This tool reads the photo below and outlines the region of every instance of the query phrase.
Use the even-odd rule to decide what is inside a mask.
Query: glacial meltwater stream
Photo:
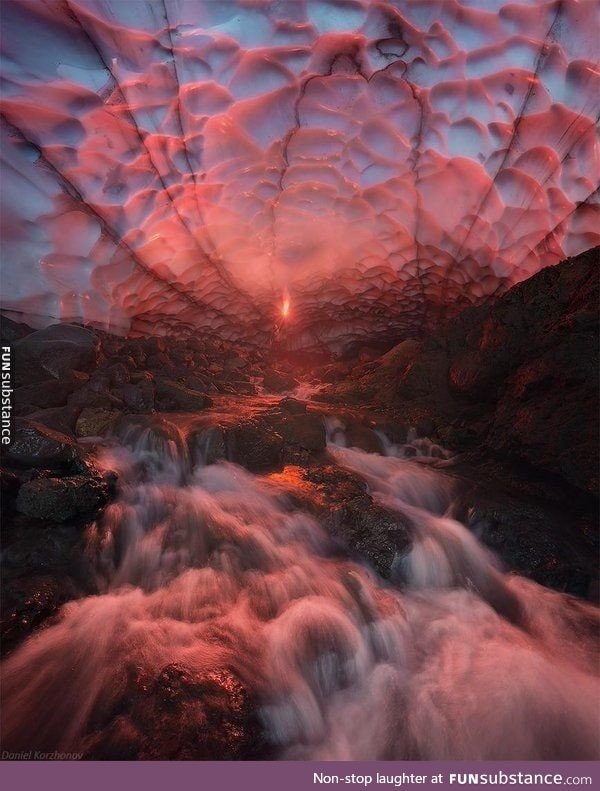
[[[596,758],[599,740],[595,643],[596,610],[590,605],[501,570],[495,559],[465,527],[450,516],[453,499],[452,480],[432,465],[426,442],[415,459],[404,458],[403,449],[386,442],[386,456],[346,447],[343,425],[329,422],[328,452],[336,464],[364,478],[375,501],[401,514],[413,526],[411,551],[394,560],[393,586],[341,550],[311,513],[302,509],[275,475],[254,475],[227,461],[210,464],[190,457],[182,430],[173,425],[168,429],[134,425],[103,448],[101,464],[119,472],[119,495],[86,536],[101,593],[66,604],[55,622],[33,635],[6,660],[4,668],[4,735],[6,748],[81,751],[88,757],[269,757],[295,759],[571,759]]]

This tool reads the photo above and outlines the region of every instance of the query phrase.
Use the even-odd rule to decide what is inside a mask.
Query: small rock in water
[[[281,466],[284,443],[282,436],[275,431],[254,420],[247,420],[226,431],[227,455],[230,460],[243,466],[252,471],[262,470]]]
[[[286,397],[279,402],[278,406],[281,411],[293,414],[303,414],[307,412],[307,405],[303,401],[290,397]]]
[[[78,437],[103,436],[114,423],[119,416],[121,412],[92,408],[86,408],[81,411],[76,423],[75,432]]]
[[[264,376],[264,386],[267,391],[277,393],[293,389],[298,383],[296,379],[290,375],[273,369],[265,371]]]
[[[139,413],[148,413],[153,410],[155,402],[155,387],[153,381],[142,380],[135,384],[128,383],[122,387],[120,392],[125,406],[131,411]]]
[[[164,378],[158,377],[156,381],[156,400],[155,405],[157,409],[164,411],[187,411],[192,412],[204,409],[212,405],[212,401],[206,395],[190,389],[181,384]]]
[[[374,453],[383,454],[383,444],[380,438],[374,430],[360,423],[350,423],[346,429],[346,442],[349,447],[355,447],[363,450],[369,453]]]

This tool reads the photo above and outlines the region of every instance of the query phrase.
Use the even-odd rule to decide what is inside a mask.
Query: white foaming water
[[[493,559],[461,525],[446,515],[453,495],[448,480],[430,468],[402,459],[329,446],[337,462],[363,476],[374,496],[403,513],[413,526],[413,550],[398,562],[405,587],[401,591],[387,587],[367,568],[330,554],[330,541],[314,517],[292,507],[282,489],[229,463],[191,468],[181,433],[164,421],[160,428],[125,432],[122,447],[107,451],[106,466],[119,469],[122,484],[119,496],[89,533],[90,554],[96,558],[101,594],[64,605],[58,622],[32,636],[3,664],[5,748],[88,750],[123,700],[132,668],[141,668],[152,679],[168,664],[179,663],[202,675],[226,666],[255,694],[264,730],[281,757],[335,759],[471,758],[567,759],[596,757],[598,741],[598,697],[592,629],[596,621],[595,608],[516,577],[504,578]]]
[[[294,389],[290,391],[289,395],[294,398],[306,401],[310,400],[324,389],[324,385],[320,383],[299,383]]]

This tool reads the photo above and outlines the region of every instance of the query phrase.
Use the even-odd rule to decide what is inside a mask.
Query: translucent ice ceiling
[[[338,347],[366,336],[416,334],[468,304],[484,301],[544,267],[599,243],[597,138],[599,5],[593,0],[505,2],[499,0],[131,0],[6,0],[2,3],[4,104],[2,126],[3,308],[39,325],[60,319],[79,320],[125,332],[216,331],[228,337],[265,339],[286,305],[288,330],[296,345]]]

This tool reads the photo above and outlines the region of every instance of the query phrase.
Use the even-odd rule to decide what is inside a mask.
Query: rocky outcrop
[[[14,421],[12,442],[5,451],[2,458],[5,485],[9,509],[13,504],[16,511],[27,516],[58,523],[83,515],[92,515],[107,502],[109,495],[109,483],[98,471],[83,449],[70,437],[34,421],[19,418]]]
[[[0,626],[3,656],[15,647],[31,632],[55,614],[62,604],[83,594],[96,593],[95,578],[86,553],[85,536],[81,523],[76,520],[60,524],[31,518],[12,512],[9,519],[3,520],[2,583],[2,594],[0,598]]]
[[[598,407],[600,247],[542,271],[511,289],[493,304],[467,309],[440,331],[423,341],[406,340],[378,360],[354,369],[350,378],[328,391],[338,401],[346,395],[355,400],[370,401],[415,423],[429,421],[431,432],[455,449],[485,448],[501,457],[521,460],[533,468],[557,476],[577,488],[594,493],[598,491]]]
[[[30,418],[33,414],[50,427],[78,436],[96,436],[110,430],[115,414],[151,414],[155,411],[196,413],[212,405],[211,396],[216,394],[256,396],[261,387],[271,392],[290,390],[297,384],[290,363],[282,362],[274,368],[265,351],[215,338],[177,337],[124,338],[72,324],[58,325],[35,331],[4,318],[2,328],[12,347],[15,372],[14,415]],[[66,408],[70,411],[51,413],[46,410]]]
[[[114,475],[101,473],[95,466],[90,454],[74,440],[72,433],[60,431],[63,419],[72,429],[77,412],[66,406],[37,411],[37,420],[17,418],[12,423],[12,443],[3,450],[1,467],[3,532],[1,618],[2,650],[9,651],[47,618],[53,615],[61,604],[85,592],[94,592],[93,575],[89,567],[84,575],[79,572],[87,565],[83,535],[86,525],[94,519],[113,493]]]

